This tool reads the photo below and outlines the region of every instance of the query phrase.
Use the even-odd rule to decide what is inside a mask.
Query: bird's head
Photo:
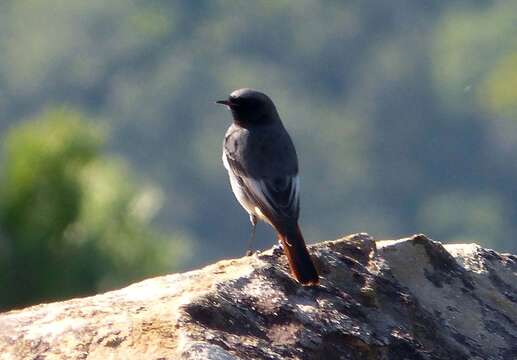
[[[275,106],[272,100],[264,93],[248,88],[244,88],[233,91],[227,99],[218,101],[215,103],[226,105],[231,110],[234,121],[242,126],[251,125],[258,125],[267,124],[278,120],[278,114]]]

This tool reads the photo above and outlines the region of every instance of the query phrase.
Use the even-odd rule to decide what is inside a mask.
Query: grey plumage
[[[253,226],[253,234],[257,218],[268,223],[276,229],[288,259],[291,270],[296,279],[305,285],[316,285],[319,281],[317,272],[307,250],[298,224],[299,210],[299,186],[297,154],[292,141],[281,121],[275,106],[267,95],[251,89],[242,89],[232,92],[228,100],[217,101],[225,105],[232,111],[233,123],[226,132],[223,144],[223,163],[228,172],[232,189],[238,201],[248,213]]]
[[[223,160],[231,178],[232,188],[242,206],[250,213],[265,221],[270,222],[269,218],[262,216],[268,214],[277,217],[285,217],[298,219],[299,211],[299,189],[297,156],[292,141],[279,119],[267,125],[251,125],[245,128],[234,124],[227,131],[223,146]],[[257,205],[260,212],[254,210]]]

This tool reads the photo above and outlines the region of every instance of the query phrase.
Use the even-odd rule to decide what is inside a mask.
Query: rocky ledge
[[[490,251],[474,244],[444,245],[420,235],[393,241],[375,241],[367,234],[357,234],[339,240],[322,242],[310,248],[322,276],[321,286],[313,288],[299,286],[289,275],[285,259],[278,248],[248,257],[222,261],[199,270],[149,279],[122,289],[91,297],[35,306],[0,315],[0,359],[218,359],[453,359],[517,359],[517,256]]]

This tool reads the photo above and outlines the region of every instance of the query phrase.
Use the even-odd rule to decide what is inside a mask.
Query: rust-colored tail
[[[277,232],[279,239],[282,243],[285,254],[288,260],[292,275],[296,278],[297,281],[306,286],[314,286],[319,284],[319,277],[317,271],[306,247],[303,236],[298,225],[289,229]]]

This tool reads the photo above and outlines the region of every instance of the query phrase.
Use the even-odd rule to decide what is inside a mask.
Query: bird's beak
[[[231,106],[231,104],[229,100],[220,100],[215,102],[216,104],[220,104],[228,106]]]

